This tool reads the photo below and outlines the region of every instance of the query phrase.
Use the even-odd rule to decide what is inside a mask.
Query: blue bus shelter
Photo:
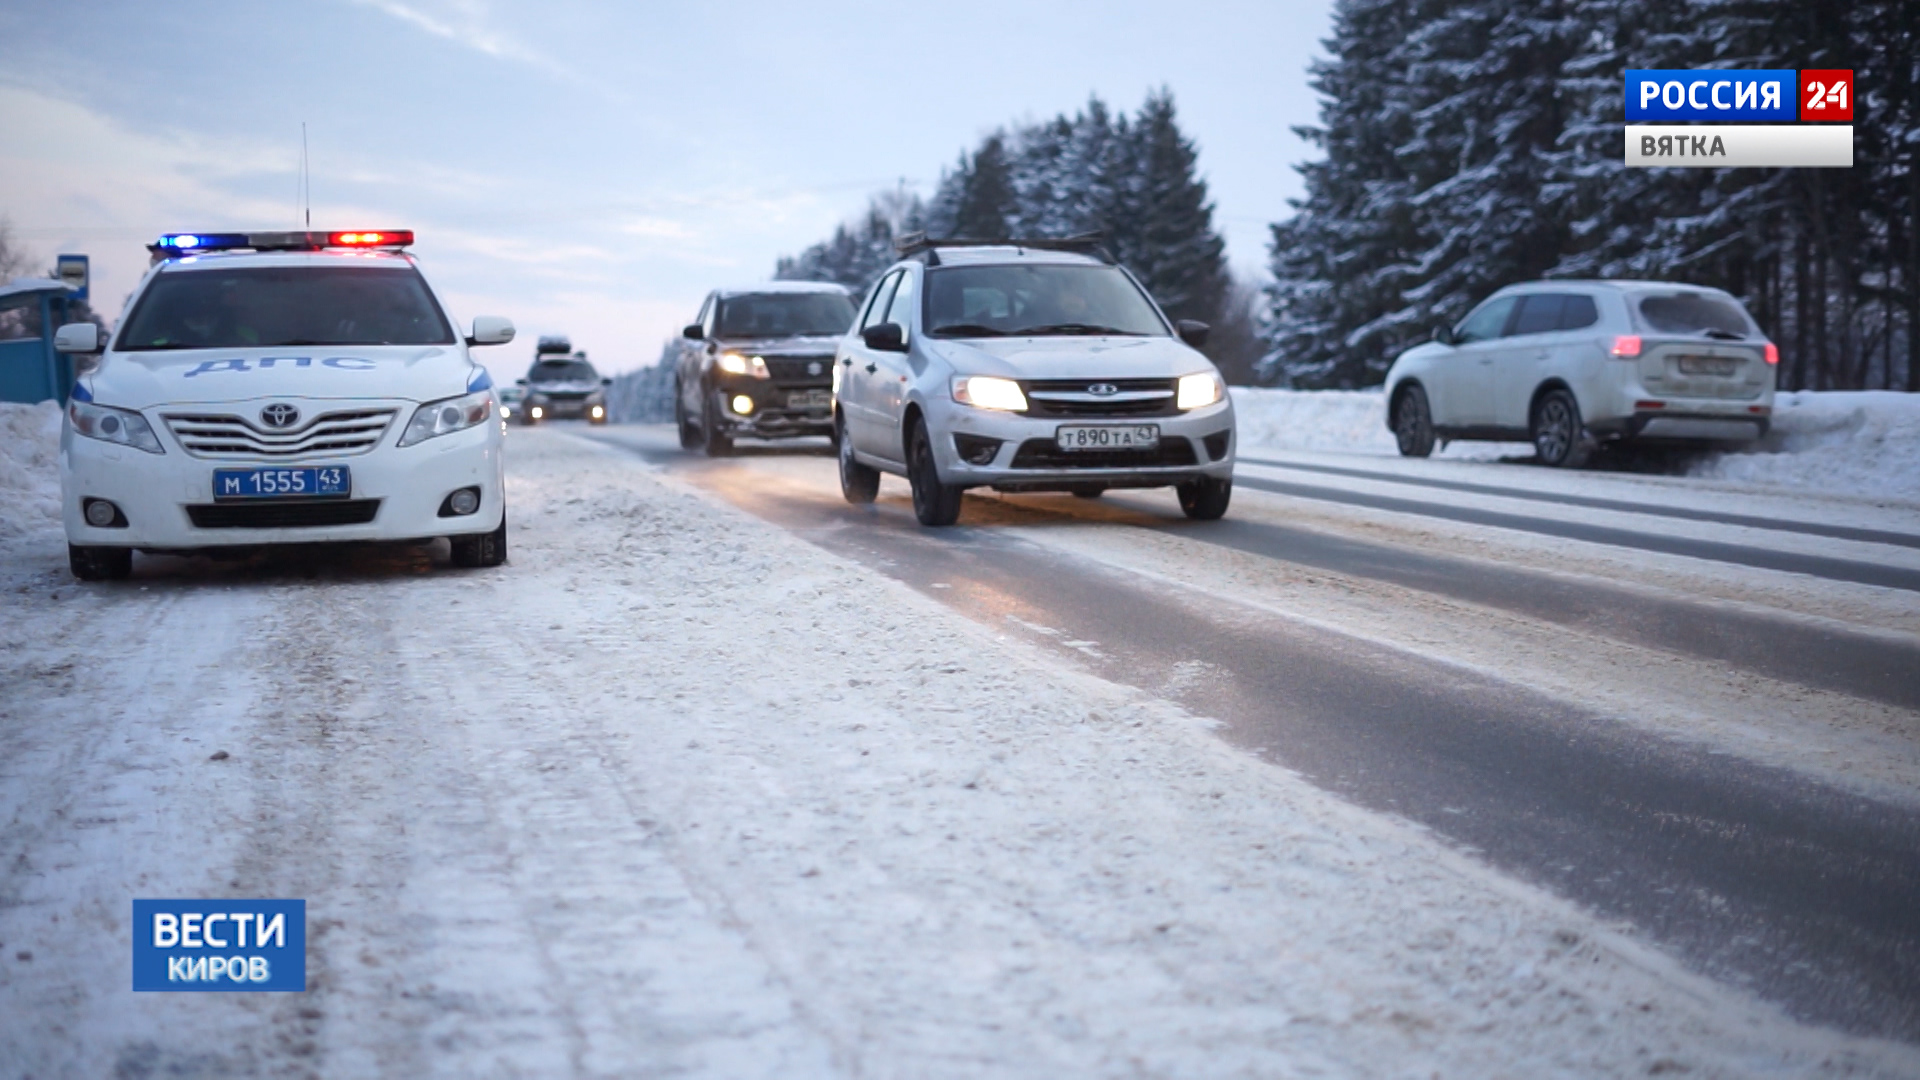
[[[68,319],[73,291],[67,283],[50,279],[20,279],[0,287],[0,401],[31,403],[51,399],[66,403],[75,379],[71,359],[54,350],[55,331]]]

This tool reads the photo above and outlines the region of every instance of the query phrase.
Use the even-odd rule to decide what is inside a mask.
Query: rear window
[[[154,279],[128,317],[114,348],[124,351],[301,346],[446,345],[455,341],[451,328],[418,272],[410,267],[253,267],[162,272]]]
[[[1743,308],[1736,302],[1728,298],[1692,292],[1645,296],[1638,302],[1638,309],[1643,321],[1650,330],[1663,333],[1696,335],[1712,333],[1742,337],[1754,332]]]

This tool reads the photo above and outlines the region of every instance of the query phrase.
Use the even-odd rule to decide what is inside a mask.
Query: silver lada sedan
[[[1204,342],[1207,326],[1196,322],[1170,323],[1141,285],[1087,238],[1064,241],[930,241],[917,235],[901,242],[902,260],[882,275],[838,349],[834,367],[834,418],[843,493],[851,503],[873,502],[882,471],[904,476],[911,485],[916,516],[924,526],[951,526],[959,516],[962,492],[976,486],[1011,492],[1062,491],[1093,497],[1110,488],[1174,487],[1188,517],[1210,520],[1224,515],[1232,492],[1234,414],[1219,371],[1194,347]]]

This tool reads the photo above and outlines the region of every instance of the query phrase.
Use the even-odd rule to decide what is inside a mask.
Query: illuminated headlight
[[[729,374],[749,376],[759,379],[768,379],[770,375],[763,358],[759,356],[743,356],[731,353],[723,353],[718,359],[717,363],[721,370]]]
[[[424,404],[417,409],[398,444],[402,447],[418,444],[432,438],[470,428],[483,422],[492,415],[494,400],[492,392],[488,390],[462,396]],[[540,411],[536,408],[532,413],[537,417]]]
[[[531,418],[536,420],[541,419],[544,415],[544,409],[537,405],[532,407],[530,414]]]
[[[74,400],[69,402],[68,415],[75,432],[86,437],[127,446],[155,454],[163,454],[164,450],[150,425],[143,416],[136,412]]]
[[[754,403],[751,397],[743,395],[736,395],[731,400],[731,407],[734,412],[740,415],[748,415],[754,410]]]
[[[1028,408],[1028,403],[1018,383],[1010,379],[987,376],[960,376],[952,380],[952,395],[955,401],[978,408],[1004,411],[1021,412]]]
[[[590,410],[591,417],[594,419],[601,419],[605,414],[604,406],[599,405],[593,405]]]
[[[1224,397],[1224,388],[1219,375],[1209,372],[1182,377],[1178,383],[1176,405],[1179,410],[1191,410],[1219,402]]]

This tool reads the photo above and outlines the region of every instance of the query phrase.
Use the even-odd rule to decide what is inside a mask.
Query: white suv
[[[1488,298],[1455,327],[1442,327],[1433,341],[1401,353],[1386,379],[1387,422],[1404,456],[1425,457],[1439,440],[1532,441],[1543,464],[1578,467],[1598,442],[1629,440],[1695,445],[1751,441],[1766,434],[1772,412],[1778,352],[1736,298],[1720,290],[1683,284],[1627,281],[1554,281],[1508,286]]]
[[[182,551],[282,543],[450,538],[456,566],[494,566],[506,560],[502,433],[490,374],[469,358],[469,346],[506,343],[515,331],[508,320],[482,316],[462,335],[409,254],[410,231],[169,235],[153,246],[155,264],[140,282],[112,341],[103,349],[93,324],[68,325],[58,331],[57,348],[82,357],[61,440],[62,503],[73,574],[85,581],[125,577],[135,551]]]
[[[911,485],[916,516],[926,526],[946,526],[958,519],[963,490],[985,486],[1008,492],[1065,491],[1092,498],[1111,488],[1175,487],[1183,512],[1196,519],[1219,519],[1229,506],[1233,465],[1234,413],[1219,372],[1195,347],[1205,339],[1205,323],[1171,324],[1139,283],[1100,251],[1094,238],[1059,241],[930,241],[915,235],[899,245],[906,258],[881,277],[841,345],[833,368],[834,418],[843,494],[854,503],[874,501],[882,471],[904,475]]]

